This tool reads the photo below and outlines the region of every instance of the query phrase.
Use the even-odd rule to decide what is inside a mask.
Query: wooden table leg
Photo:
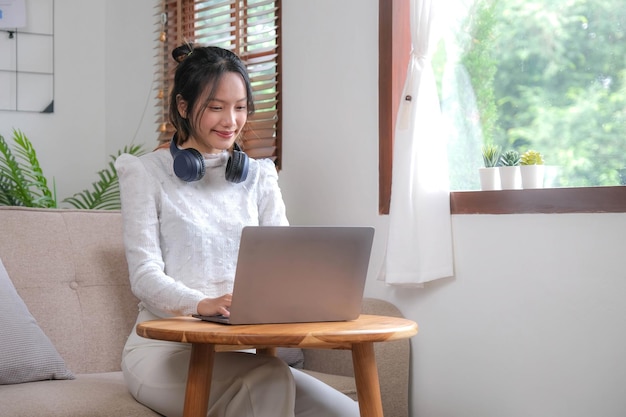
[[[215,352],[215,345],[211,344],[196,343],[192,344],[185,398],[183,417],[205,417],[207,414],[213,367]]]
[[[382,403],[381,398],[379,380],[374,351],[373,343],[360,343],[352,345],[352,353],[357,395],[361,417],[383,417]]]
[[[257,348],[256,351],[257,354],[262,354],[270,356],[276,356],[277,352],[277,348],[275,347],[267,347],[263,348]]]

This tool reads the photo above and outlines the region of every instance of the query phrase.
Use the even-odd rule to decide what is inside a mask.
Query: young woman
[[[116,162],[120,184],[126,253],[133,292],[140,300],[137,322],[163,317],[196,313],[228,315],[241,230],[246,225],[288,225],[275,166],[270,160],[252,160],[239,150],[235,142],[254,107],[249,77],[242,62],[230,51],[215,47],[180,47],[174,56],[180,57],[170,101],[170,119],[177,131],[170,145],[140,157],[121,155]],[[359,415],[357,404],[346,396],[306,374],[290,368],[278,358],[241,352],[216,353],[208,416],[214,417],[350,417]],[[168,417],[182,416],[190,349],[190,345],[141,338],[132,331],[123,352],[122,369],[131,394],[140,402]]]

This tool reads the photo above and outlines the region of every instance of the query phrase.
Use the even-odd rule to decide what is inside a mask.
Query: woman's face
[[[196,104],[196,108],[190,110],[195,112],[193,119],[195,124],[194,131],[186,142],[181,146],[185,148],[192,147],[202,153],[218,153],[231,147],[247,120],[248,111],[247,106],[247,94],[244,81],[240,74],[233,72],[228,72],[223,75],[215,93],[214,99],[207,104],[206,108],[202,111],[204,100],[199,99]],[[181,98],[178,102],[178,110],[183,117],[190,117],[187,113],[187,102]],[[206,89],[211,90],[211,84]]]

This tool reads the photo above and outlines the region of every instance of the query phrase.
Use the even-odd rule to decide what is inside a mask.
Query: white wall
[[[421,332],[414,340],[414,416],[625,416],[626,367],[623,353],[626,348],[624,295],[626,290],[623,255],[626,244],[626,214],[581,214],[478,216],[453,216],[456,277],[413,292],[399,292],[393,296],[410,316],[421,324]]]
[[[12,144],[12,129],[19,129],[30,139],[36,150],[44,173],[50,181],[54,178],[59,202],[75,193],[91,187],[91,183],[98,180],[96,173],[108,164],[110,155],[132,142],[135,135],[152,146],[156,142],[153,105],[146,106],[146,101],[156,94],[150,88],[154,70],[153,65],[155,30],[154,1],[129,2],[122,0],[92,1],[68,0],[56,0],[54,6],[54,59],[55,105],[53,114],[0,111],[0,134]]]
[[[391,288],[376,280],[383,258],[388,219],[377,214],[378,171],[377,148],[377,42],[378,0],[283,0],[284,166],[280,179],[290,218],[293,224],[362,224],[376,226],[377,233],[366,294],[390,300],[420,325],[420,332],[413,340],[411,403],[412,417],[559,416],[577,417],[626,415],[626,362],[622,357],[626,349],[625,265],[626,214],[453,216],[456,276],[413,290]],[[46,174],[55,176],[61,197],[88,187],[113,152],[134,140],[152,147],[155,143],[154,109],[149,101],[153,71],[155,2],[56,0],[55,64],[56,96],[55,114],[47,115],[0,112],[0,133],[7,137],[12,126],[24,130],[35,144]],[[316,157],[309,156],[312,145],[319,151]]]

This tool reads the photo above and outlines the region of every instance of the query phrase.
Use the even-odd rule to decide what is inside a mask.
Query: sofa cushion
[[[119,211],[100,210],[48,209],[14,207],[0,207],[0,256],[18,293],[41,328],[49,338],[69,368],[76,374],[108,372],[119,371],[123,348],[127,338],[133,329],[138,312],[138,301],[131,292],[122,234],[122,219]]]
[[[125,417],[155,417],[160,415],[139,403],[130,395],[124,381],[122,371],[92,374],[77,374],[75,380],[55,381],[44,381],[5,386],[0,387],[0,416],[20,417],[44,416],[49,417],[110,417],[114,416]]]
[[[302,349],[298,348],[277,348],[276,352],[276,356],[284,361],[290,366],[297,369],[302,369],[304,362],[304,355]]]
[[[66,367],[65,363],[46,335],[41,329],[18,294],[0,259],[0,327],[2,334],[0,341],[0,384],[13,384],[51,379],[73,379],[74,375]]]

